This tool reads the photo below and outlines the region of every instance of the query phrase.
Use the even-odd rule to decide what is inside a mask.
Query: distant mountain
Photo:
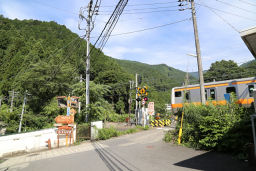
[[[249,68],[253,66],[254,67],[256,67],[256,60],[252,60],[250,61],[245,63],[239,66],[245,68]]]
[[[189,74],[193,77],[198,80],[199,78],[198,72],[197,71],[195,72],[190,72]],[[206,73],[207,71],[208,70],[204,70],[203,73]]]
[[[117,63],[127,72],[131,74],[135,75],[136,73],[140,75],[140,82],[153,86],[157,89],[161,91],[171,90],[169,89],[176,86],[181,86],[184,82],[186,74],[186,73],[180,70],[171,67],[166,65],[167,64],[151,65],[135,61],[121,60],[116,59]],[[190,81],[194,81],[196,80],[193,76],[189,75]]]

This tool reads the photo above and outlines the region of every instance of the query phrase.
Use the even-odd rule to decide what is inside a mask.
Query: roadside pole
[[[135,112],[136,126],[138,123],[138,103],[137,99],[138,97],[137,92],[138,94],[137,90],[138,92],[138,75],[136,72],[136,101]]]
[[[199,75],[200,87],[201,100],[202,104],[205,104],[206,101],[205,96],[204,79],[203,76],[203,72],[201,56],[200,46],[198,32],[196,16],[196,12],[195,7],[194,0],[191,0],[192,17],[193,21],[194,33],[195,39],[196,51],[197,55],[198,71]]]
[[[87,44],[86,53],[87,51],[86,60],[86,96],[86,112],[85,121],[88,122],[89,113],[90,97],[89,90],[90,92],[90,86],[89,88],[90,80],[90,34],[94,27],[93,16],[96,8],[99,8],[95,6],[93,11],[93,0],[90,0],[88,4],[87,9],[88,14],[86,18],[83,14],[84,12],[85,7],[80,9],[79,17],[81,20],[81,21],[85,19],[87,24],[87,28],[86,29],[82,29],[80,26],[80,22],[78,26],[79,30],[86,30],[86,38]]]
[[[13,112],[13,107],[14,95],[14,90],[12,90],[12,92],[11,105],[10,112]]]
[[[2,97],[0,97],[0,108],[1,110],[2,101]]]
[[[25,107],[26,103],[26,99],[27,91],[26,89],[24,96],[23,104],[21,116],[20,120],[18,133],[22,132],[21,131],[22,123]]]

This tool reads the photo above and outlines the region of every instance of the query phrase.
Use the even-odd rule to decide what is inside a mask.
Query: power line
[[[152,11],[138,12],[126,12],[122,13],[125,15],[136,14],[141,14],[152,13],[167,12],[180,11],[177,9],[173,10],[160,10]],[[106,13],[107,14],[105,14],[101,13],[98,15],[111,15]]]
[[[159,28],[164,27],[175,24],[186,21],[191,20],[191,18],[188,18],[181,20],[165,24],[153,27],[143,29],[139,30],[137,30],[129,32],[122,33],[110,35],[113,36],[118,36],[123,35],[136,33],[146,31],[155,29]]]
[[[124,1],[125,0],[120,0],[118,4],[116,6],[108,21],[104,27],[102,31],[99,36],[94,45],[95,48],[98,42],[100,47],[99,49],[102,50],[107,42],[110,36],[118,21],[122,13],[128,2],[128,0]],[[93,50],[92,48],[92,50],[91,53]]]
[[[256,4],[243,0],[239,0],[239,1],[252,6],[256,6]]]
[[[247,12],[251,13],[256,14],[256,12],[245,9],[238,6],[234,5],[230,3],[219,0],[214,0],[216,1],[229,6],[242,10],[246,12]]]
[[[130,34],[141,32],[155,29],[168,26],[171,25],[183,22],[190,20],[191,20],[191,18],[188,18],[181,20],[165,24],[157,26],[146,28],[138,30],[127,32],[121,33],[110,35],[111,36],[118,36]],[[94,38],[96,37],[91,37]]]
[[[177,3],[177,1],[173,1],[169,2],[163,2],[153,3],[139,4],[127,4],[127,6],[151,6],[165,4]],[[101,6],[104,7],[115,7],[111,5],[104,5],[106,6]]]
[[[213,7],[209,7],[209,6],[204,4],[196,3],[198,5],[210,8],[211,9],[219,11],[223,13],[224,13],[238,17],[253,21],[256,21],[256,19],[254,19],[243,16],[233,13],[221,10]]]
[[[229,22],[220,15],[217,13],[212,9],[207,6],[203,6],[205,7],[212,12],[217,16],[223,21],[227,24],[233,29],[237,32],[239,33],[239,30],[235,27]]]
[[[149,10],[160,9],[164,9],[168,8],[166,9],[176,7],[178,6],[176,5],[172,6],[157,7],[146,8],[142,8],[128,9],[124,10],[125,12],[130,11],[134,11]],[[111,11],[99,11],[102,12],[113,12]]]

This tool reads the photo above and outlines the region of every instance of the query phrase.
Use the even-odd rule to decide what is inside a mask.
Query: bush
[[[106,119],[107,121],[112,122],[124,122],[127,120],[125,119],[129,117],[129,115],[129,114],[122,114],[112,113],[108,115]],[[130,114],[131,119],[132,118],[134,118],[134,115],[132,114]]]
[[[122,135],[134,133],[139,131],[140,130],[146,130],[150,128],[148,126],[144,128],[145,127],[139,126],[141,127],[137,126],[136,128],[131,128],[124,131],[119,131],[115,128],[114,127],[108,128],[99,129],[98,132],[98,139],[103,140],[104,140],[108,139],[112,137],[116,137]]]
[[[135,128],[131,128],[123,132],[123,134],[129,134],[134,133],[138,131],[139,130]]]
[[[182,143],[194,148],[199,149],[210,150],[214,150],[224,152],[230,152],[236,155],[245,156],[247,145],[252,142],[251,128],[250,119],[250,115],[253,114],[253,111],[249,109],[241,107],[237,104],[233,103],[225,105],[218,105],[216,106],[210,103],[209,105],[192,105],[194,104],[185,105],[184,110],[183,130],[182,139]],[[173,139],[177,139],[178,133],[180,126],[180,120],[175,133],[168,132],[164,138],[167,142]],[[175,138],[172,137],[175,136]]]
[[[165,142],[173,142],[173,143],[177,142],[177,140],[176,131],[174,130],[170,130],[172,131],[168,131],[165,135],[163,139]]]
[[[116,137],[120,135],[121,135],[120,131],[119,131],[116,129],[112,127],[110,128],[103,128],[98,130],[98,139],[103,140],[104,140],[108,139],[112,137]]]
[[[139,125],[137,125],[136,128],[143,130],[148,130],[150,127],[147,125],[144,126],[146,127]]]

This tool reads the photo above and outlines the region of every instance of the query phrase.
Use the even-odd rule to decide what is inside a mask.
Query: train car
[[[237,103],[238,103],[244,106],[248,107],[252,106],[254,101],[253,94],[253,89],[256,89],[256,77],[252,77],[248,78],[236,79],[233,80],[219,81],[207,83],[204,84],[205,90],[205,96],[207,101],[206,104],[210,101],[214,104],[226,104],[227,102],[225,98],[225,94],[228,94],[233,93],[236,95],[237,99]],[[182,107],[184,103],[185,100],[187,102],[185,103],[201,104],[200,95],[200,86],[201,85],[197,84],[195,85],[191,85],[179,87],[174,87],[172,90],[172,94],[171,98],[172,108],[175,112],[177,109]]]

